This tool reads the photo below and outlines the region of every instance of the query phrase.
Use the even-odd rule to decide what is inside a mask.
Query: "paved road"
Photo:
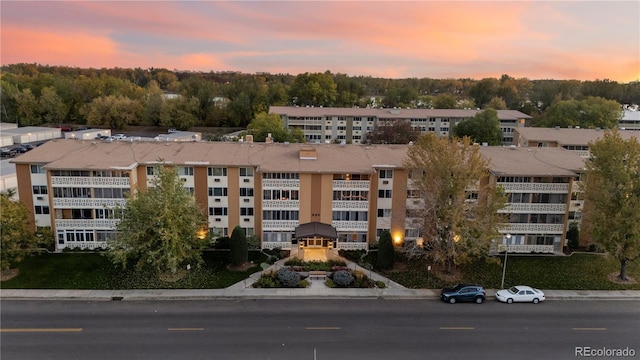
[[[539,304],[503,304],[492,301],[481,304],[448,304],[435,300],[255,300],[219,301],[2,301],[0,355],[3,360],[58,359],[190,359],[284,359],[482,359],[575,359],[575,347],[608,348],[631,348],[640,357],[640,301],[550,301]]]

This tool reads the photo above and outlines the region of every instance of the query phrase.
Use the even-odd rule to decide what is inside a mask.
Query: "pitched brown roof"
[[[298,239],[317,236],[332,239],[337,239],[337,232],[335,228],[331,225],[318,222],[309,222],[311,223],[301,224],[295,229],[295,238]]]
[[[477,114],[481,110],[469,109],[429,109],[375,108],[347,108],[325,107],[310,107],[272,106],[269,110],[270,113],[274,113],[291,117],[314,117],[337,116],[373,117],[382,118],[408,119],[415,118],[470,118]],[[529,115],[516,110],[498,110],[498,119],[503,120],[532,119]]]

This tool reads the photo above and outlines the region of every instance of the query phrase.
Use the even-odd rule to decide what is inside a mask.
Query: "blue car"
[[[474,284],[460,284],[452,288],[446,288],[441,291],[441,299],[446,302],[453,304],[457,302],[474,302],[480,305],[486,298],[486,293],[482,286]]]

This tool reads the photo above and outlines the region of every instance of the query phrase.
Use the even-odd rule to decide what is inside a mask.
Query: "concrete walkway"
[[[165,289],[149,290],[68,290],[32,289],[28,290],[8,289],[0,289],[0,300],[85,300],[100,301],[123,300],[224,300],[251,299],[406,299],[439,299],[440,289],[408,289],[374,272],[362,268],[350,261],[346,261],[348,267],[362,271],[372,280],[384,282],[387,287],[383,289],[347,289],[327,288],[322,280],[311,280],[309,288],[299,288],[259,289],[250,287],[260,276],[261,272],[253,274],[248,278],[227,288],[221,289],[196,289],[174,290]],[[601,291],[597,290],[544,290],[547,300],[640,300],[640,290]],[[265,271],[276,270],[284,266],[284,260],[280,260]],[[489,300],[495,299],[495,289],[487,289],[487,296]]]

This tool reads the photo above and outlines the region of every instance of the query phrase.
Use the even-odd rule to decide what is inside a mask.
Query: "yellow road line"
[[[476,328],[472,327],[440,327],[440,330],[473,330]]]
[[[168,328],[168,331],[202,331],[205,329],[203,328]]]
[[[341,327],[305,327],[306,330],[341,330]]]
[[[1,328],[0,332],[9,333],[25,333],[46,332],[82,332],[84,328]]]
[[[571,329],[575,331],[605,331],[608,329],[606,328],[575,328],[575,327]]]

